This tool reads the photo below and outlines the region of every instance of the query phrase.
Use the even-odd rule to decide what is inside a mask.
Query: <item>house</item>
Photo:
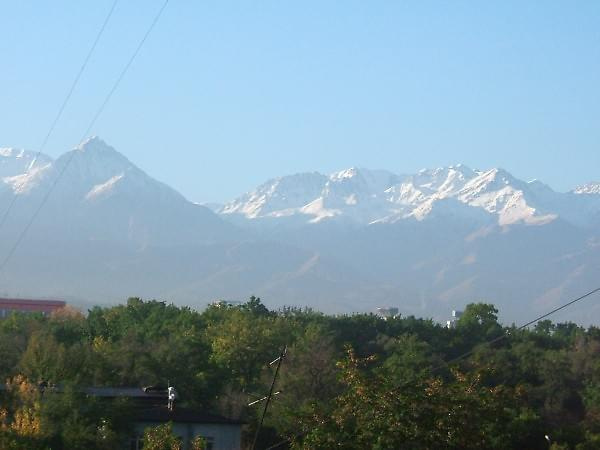
[[[191,441],[201,435],[206,441],[206,450],[239,450],[241,446],[241,433],[243,422],[227,418],[199,409],[191,409],[176,405],[172,408],[168,408],[168,389],[158,386],[142,388],[128,387],[123,388],[105,387],[94,387],[84,388],[83,392],[89,396],[111,399],[118,398],[130,398],[136,406],[133,418],[132,433],[128,448],[132,450],[141,450],[143,445],[143,436],[146,428],[153,427],[166,423],[172,424],[174,434],[180,438],[183,445],[183,450],[189,450]]]
[[[53,312],[66,306],[66,302],[57,300],[20,299],[10,298],[0,298],[0,319],[8,317],[13,312],[38,312],[44,315],[48,315]]]
[[[390,318],[398,318],[400,317],[399,310],[397,307],[378,307],[376,311],[378,316],[381,317],[386,320]]]
[[[452,318],[446,322],[446,327],[450,329],[455,328],[456,328],[458,321],[462,315],[463,313],[462,311],[454,310],[452,312]]]
[[[173,433],[180,438],[183,445],[183,450],[191,449],[190,442],[198,436],[204,437],[206,444],[206,450],[239,450],[241,446],[241,434],[242,422],[198,410],[194,410],[177,406],[171,411],[165,405],[139,411],[135,417],[134,434],[130,443],[130,450],[141,450],[142,438],[146,428],[170,422],[172,423]]]
[[[134,387],[86,387],[79,391],[89,397],[104,398],[108,400],[113,400],[117,398],[130,398],[134,406],[131,418],[131,432],[129,440],[124,447],[133,450],[141,450],[143,446],[143,438],[145,429],[167,423],[172,423],[173,433],[180,438],[182,445],[182,450],[191,450],[191,441],[200,436],[205,440],[206,445],[205,450],[241,450],[241,438],[243,422],[207,412],[202,409],[193,409],[174,405],[169,409],[167,389],[159,387],[138,388]],[[46,382],[41,382],[38,386],[40,392],[50,392],[61,393],[64,389],[60,386],[50,385]],[[0,391],[6,391],[6,385],[0,382]]]

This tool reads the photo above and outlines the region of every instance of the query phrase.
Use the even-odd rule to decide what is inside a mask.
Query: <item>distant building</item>
[[[459,320],[463,313],[462,311],[454,310],[452,312],[452,318],[446,322],[447,324],[447,328],[455,328],[457,324],[458,320]]]
[[[218,300],[212,302],[211,305],[215,307],[224,308],[231,307],[235,307],[239,306],[243,304],[243,302],[239,301],[234,301]]]
[[[66,302],[57,300],[46,300],[24,299],[0,298],[0,319],[5,318],[12,312],[38,312],[47,315],[57,310],[66,306]]]
[[[378,307],[376,311],[377,311],[377,315],[385,319],[391,318],[395,318],[400,316],[398,307]]]

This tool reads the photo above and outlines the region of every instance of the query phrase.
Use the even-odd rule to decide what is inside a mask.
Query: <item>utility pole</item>
[[[256,444],[271,400],[274,395],[275,395],[274,390],[276,382],[282,362],[286,355],[287,351],[287,345],[284,346],[279,356],[269,364],[269,366],[274,365],[272,364],[277,363],[276,369],[274,374],[269,393],[265,398],[265,404],[258,427],[256,431],[251,449],[255,450]],[[253,402],[253,404],[257,402]]]

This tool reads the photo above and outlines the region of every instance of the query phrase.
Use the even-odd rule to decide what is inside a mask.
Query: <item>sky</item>
[[[247,2],[172,0],[92,131],[144,170],[197,202],[225,202],[272,177],[306,171],[331,172],[354,166],[408,173],[421,169],[461,163],[481,169],[501,166],[523,180],[538,178],[561,192],[600,177],[600,1],[495,1],[359,1]],[[43,139],[114,0],[33,2],[6,2],[0,15],[0,145],[39,150]],[[75,146],[164,0],[120,0],[75,92],[44,151],[55,157]]]

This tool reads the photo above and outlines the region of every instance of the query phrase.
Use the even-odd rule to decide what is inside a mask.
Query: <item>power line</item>
[[[25,175],[29,175],[35,164],[45,148],[56,126],[59,121],[77,86],[83,73],[87,66],[108,23],[111,18],[119,0],[114,1],[84,60],[65,97],[51,125],[40,146],[38,151],[26,170]],[[0,228],[1,230],[12,209],[17,200],[18,196],[14,194],[0,221]],[[17,187],[17,192],[26,182],[26,176],[23,183]]]
[[[134,52],[115,81],[112,87],[104,99],[81,138],[81,143],[88,135],[128,71],[162,14],[170,0],[165,0],[137,46]],[[71,163],[75,155],[73,150],[55,179],[45,194],[37,208],[21,232],[18,236],[16,241],[0,264],[0,274],[22,241],[50,197],[55,188]]]
[[[523,330],[531,325],[552,315],[596,293],[600,292],[600,286],[550,311],[516,328],[515,331]],[[476,350],[476,348],[482,345],[490,345],[506,339],[510,336],[510,330],[500,336],[483,343],[477,345],[469,351],[458,356],[433,369],[432,372],[434,372],[457,362],[472,355]]]
[[[598,287],[536,318],[514,329],[517,331],[524,329],[535,323],[548,317],[566,308],[599,292],[600,292],[600,287]],[[471,355],[482,345],[490,345],[507,338],[510,336],[510,332],[509,332],[481,344],[477,344],[469,351],[439,365],[431,370],[432,374]],[[299,433],[292,437],[281,441],[267,448],[267,450],[270,450],[278,448],[292,441],[292,440],[303,436],[310,432],[310,429]],[[394,388],[392,392],[396,391],[413,383],[411,382],[406,382],[401,385]]]
[[[278,376],[283,360],[286,356],[287,352],[287,345],[284,346],[279,356],[268,365],[271,365],[277,362],[276,368],[270,388],[269,393],[264,399],[266,400],[259,424],[255,433],[251,449],[254,450],[258,441],[259,436],[271,399],[275,395],[274,390],[275,386]],[[254,402],[250,404],[257,403]]]
[[[149,27],[129,60],[116,80],[108,94],[94,116],[88,127],[80,140],[81,142],[88,135],[105,108],[112,96],[120,84],[144,44],[160,18],[169,1],[170,0],[165,0],[165,1],[155,16]],[[67,166],[72,158],[72,157],[67,161]]]
[[[508,338],[510,335],[510,330],[501,335],[485,342],[474,345],[472,349],[448,361],[444,361],[439,365],[431,369],[431,373],[433,374],[438,371],[458,362],[470,356],[475,353],[476,349],[484,345],[490,345],[501,341]],[[540,316],[516,328],[515,331],[519,331],[528,327],[533,324],[554,314],[596,293],[600,292],[600,287],[598,287]],[[406,381],[392,390],[395,391],[412,383]]]

